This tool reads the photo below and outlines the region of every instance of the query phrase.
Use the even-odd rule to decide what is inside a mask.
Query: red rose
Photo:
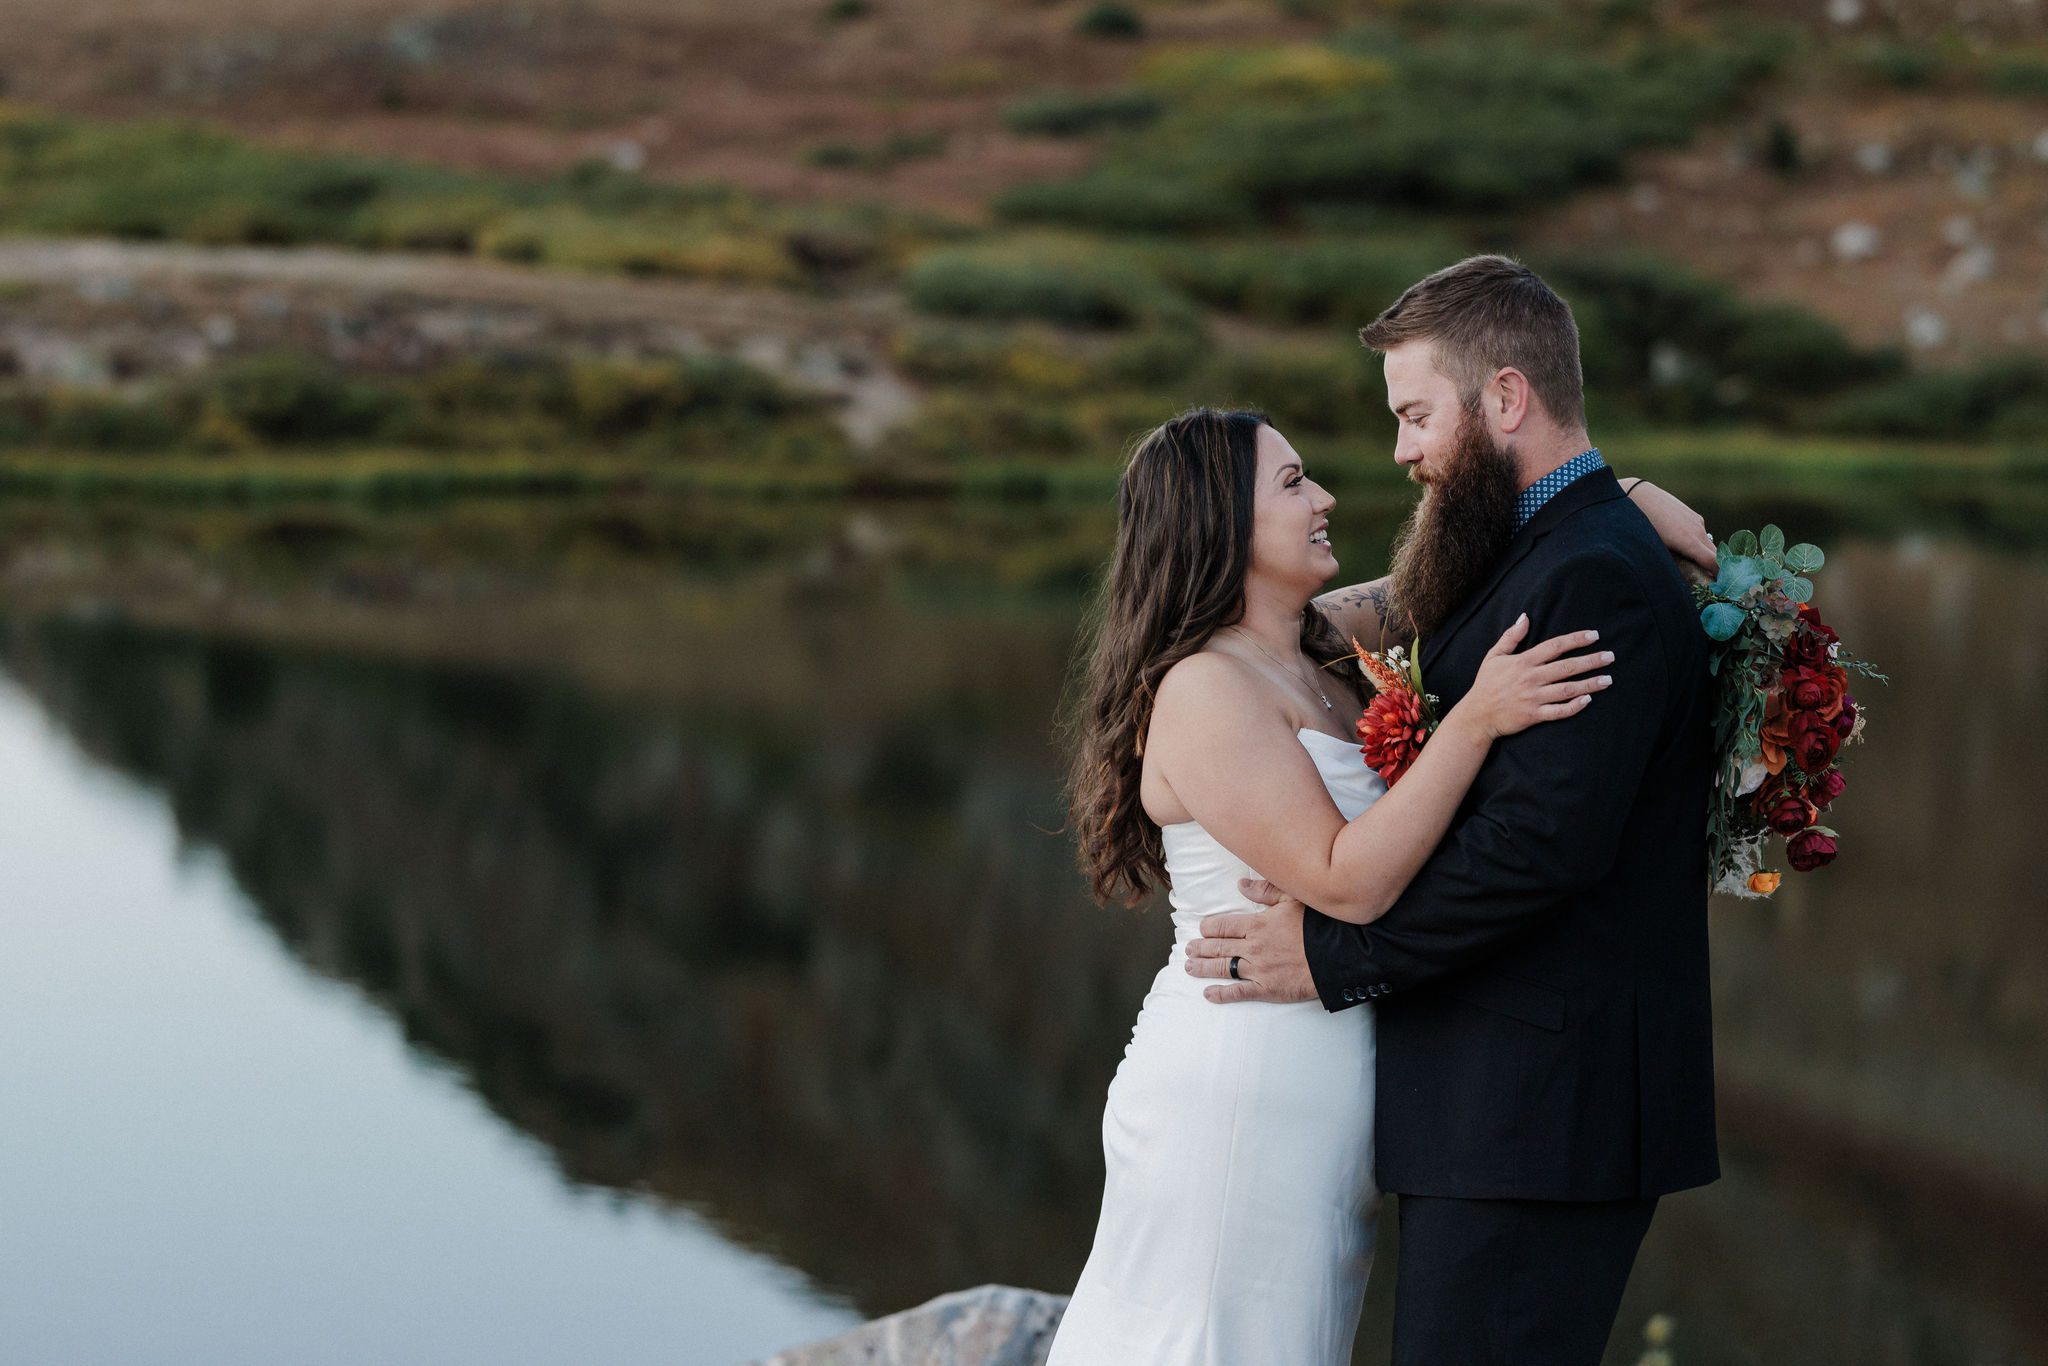
[[[1800,624],[1820,638],[1825,645],[1832,645],[1839,640],[1837,633],[1821,619],[1817,611],[1809,602],[1798,607],[1798,617]]]
[[[1362,749],[1367,764],[1380,774],[1391,788],[1413,763],[1427,737],[1422,699],[1411,689],[1390,689],[1377,693],[1356,725],[1356,732],[1364,743]]]
[[[1845,695],[1841,709],[1834,718],[1832,724],[1839,738],[1845,743],[1853,731],[1857,712],[1853,697]]]
[[[1785,644],[1785,661],[1788,668],[1802,666],[1816,668],[1826,665],[1829,661],[1827,640],[1819,635],[1802,629],[1795,631]]]
[[[1813,823],[1818,813],[1815,805],[1800,794],[1788,791],[1780,794],[1765,811],[1766,824],[1778,834],[1789,836],[1797,834]]]
[[[1788,751],[1800,769],[1809,774],[1818,773],[1833,763],[1842,742],[1831,721],[1812,711],[1797,711],[1790,716]]]
[[[1810,828],[1793,837],[1787,844],[1788,859],[1793,869],[1802,872],[1812,871],[1831,863],[1838,853],[1838,843],[1835,837]]]
[[[1820,810],[1826,810],[1841,794],[1846,786],[1846,781],[1839,768],[1829,768],[1811,778],[1805,790],[1808,797]]]
[[[1847,678],[1845,671],[1834,665],[1817,666],[1799,665],[1787,670],[1781,681],[1788,705],[1795,710],[1817,712],[1825,719],[1832,720],[1839,712],[1845,693]]]

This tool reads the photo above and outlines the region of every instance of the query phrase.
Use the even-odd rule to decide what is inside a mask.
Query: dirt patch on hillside
[[[1861,342],[1903,345],[1920,358],[1941,362],[2004,348],[2048,345],[2048,102],[1898,93],[1878,98],[1823,92],[1786,95],[1759,105],[1751,117],[1709,132],[1689,148],[1639,158],[1628,185],[1581,197],[1545,216],[1530,238],[1545,249],[1638,248],[1677,258],[1758,296],[1796,301],[1837,320]],[[1768,157],[1773,119],[1790,131],[1798,166],[1775,170]]]
[[[1123,80],[1147,44],[1083,37],[1075,30],[1082,3],[1003,5],[936,0],[873,0],[863,15],[832,20],[829,0],[765,0],[740,6],[703,0],[583,0],[434,7],[383,0],[334,0],[320,5],[239,0],[108,0],[88,6],[21,0],[0,10],[0,71],[9,95],[35,104],[97,117],[186,115],[275,142],[517,172],[547,172],[596,155],[669,179],[712,179],[779,196],[814,199],[872,198],[973,218],[1006,186],[1074,171],[1088,156],[1085,146],[1007,133],[1001,112],[1018,97],[1053,87],[1096,88]],[[1302,29],[1254,3],[1147,9],[1148,43],[1279,36]],[[834,147],[867,154],[860,169],[817,164]]]

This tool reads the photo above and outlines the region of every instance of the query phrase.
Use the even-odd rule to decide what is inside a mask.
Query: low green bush
[[[1134,39],[1143,36],[1144,24],[1142,18],[1134,7],[1119,0],[1104,0],[1087,9],[1077,21],[1076,31],[1085,36],[1110,39]]]
[[[1134,88],[1093,92],[1055,92],[1029,97],[1010,106],[1004,113],[1005,124],[1011,131],[1025,135],[1076,137],[1103,131],[1143,127],[1158,117],[1163,107],[1161,100],[1152,93]]]
[[[1201,231],[1297,218],[1316,205],[1362,203],[1457,213],[1501,211],[1618,176],[1627,153],[1642,146],[1680,142],[1702,122],[1724,111],[1775,60],[1779,50],[1753,33],[1697,40],[1639,36],[1611,43],[1564,41],[1542,32],[1461,32],[1457,41],[1421,42],[1397,24],[1368,26],[1333,44],[1221,49],[1167,56],[1141,72],[1140,86],[1162,98],[1164,113],[1112,147],[1095,167],[1070,180],[1019,187],[997,201],[1000,213],[1014,220],[1060,222],[1114,231]]]
[[[2048,408],[2048,360],[2029,355],[2005,355],[1988,359],[1964,369],[1907,375],[1846,396],[1832,406],[1821,425],[1828,431],[1848,435],[1938,440],[1973,440],[1995,435],[2009,439],[2041,439],[2044,430],[2036,424]]]
[[[996,321],[1038,320],[1072,327],[1118,329],[1156,322],[1195,323],[1194,312],[1186,300],[1126,254],[1103,252],[1084,243],[1000,243],[933,251],[913,262],[904,279],[905,296],[913,308],[929,314]]]

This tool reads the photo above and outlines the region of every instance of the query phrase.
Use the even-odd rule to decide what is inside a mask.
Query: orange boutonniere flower
[[[1413,764],[1437,723],[1436,699],[1423,689],[1419,665],[1419,639],[1410,647],[1395,646],[1382,653],[1368,651],[1354,638],[1351,642],[1363,673],[1376,692],[1356,725],[1365,760],[1391,787]]]

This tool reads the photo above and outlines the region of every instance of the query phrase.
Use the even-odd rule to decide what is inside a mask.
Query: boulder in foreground
[[[871,1322],[837,1338],[777,1354],[758,1366],[1042,1366],[1068,1298],[1012,1287],[989,1285],[945,1295],[913,1308]]]

